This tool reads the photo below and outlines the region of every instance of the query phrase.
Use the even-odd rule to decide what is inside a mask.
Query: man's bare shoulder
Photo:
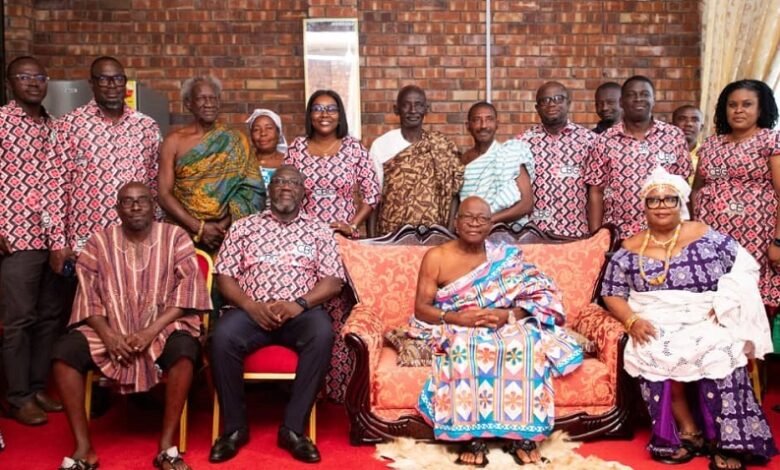
[[[176,142],[181,140],[190,138],[198,134],[196,127],[193,125],[188,125],[181,128],[172,131],[165,137],[165,141]]]
[[[426,252],[424,259],[431,261],[436,261],[438,262],[442,260],[442,258],[452,253],[456,243],[455,239],[439,245],[433,247]]]

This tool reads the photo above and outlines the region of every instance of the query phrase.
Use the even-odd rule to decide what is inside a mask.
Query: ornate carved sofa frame
[[[413,407],[430,367],[400,367],[395,364],[396,352],[384,342],[384,332],[406,323],[412,312],[419,265],[425,250],[455,237],[446,228],[435,226],[430,228],[406,226],[395,233],[379,238],[356,241],[338,239],[350,284],[357,302],[342,332],[355,360],[354,370],[347,389],[346,406],[350,421],[350,440],[353,445],[372,444],[394,437],[432,438],[432,430]],[[606,226],[589,238],[579,240],[547,235],[531,224],[519,229],[500,224],[491,231],[490,240],[522,244],[525,257],[554,279],[563,292],[567,325],[593,341],[597,348],[595,357],[587,357],[582,366],[573,373],[555,381],[556,429],[566,430],[574,439],[589,440],[597,438],[629,438],[633,435],[632,406],[634,391],[631,380],[623,370],[623,352],[627,338],[622,325],[595,303],[609,254],[615,250],[618,243],[614,227]]]

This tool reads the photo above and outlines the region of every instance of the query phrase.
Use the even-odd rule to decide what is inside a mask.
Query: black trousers
[[[58,336],[63,323],[64,301],[64,280],[51,270],[48,263],[49,252],[44,250],[29,250],[16,252],[4,257],[0,266],[0,290],[2,290],[3,314],[3,337],[2,354],[6,378],[8,383],[7,399],[12,406],[20,407],[37,392],[44,390],[50,366],[50,358],[53,345]]]
[[[330,317],[322,307],[315,307],[300,314],[273,331],[265,331],[245,311],[238,309],[229,310],[219,319],[212,337],[210,354],[213,377],[225,423],[224,430],[228,434],[247,426],[246,408],[243,375],[243,361],[247,355],[262,347],[273,344],[283,345],[295,350],[299,356],[291,397],[284,414],[284,426],[302,435],[310,411],[328,368],[334,336]]]

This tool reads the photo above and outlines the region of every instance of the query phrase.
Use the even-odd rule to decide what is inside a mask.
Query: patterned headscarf
[[[688,208],[688,204],[691,192],[691,188],[683,177],[669,173],[663,166],[657,166],[644,183],[640,193],[641,200],[644,201],[649,193],[654,189],[661,187],[667,187],[673,189],[677,194],[680,199],[681,220],[689,220],[690,216]]]
[[[278,130],[279,140],[276,147],[277,151],[283,154],[287,153],[288,146],[283,131],[281,119],[279,115],[272,111],[267,109],[255,109],[248,119],[245,122],[247,123],[250,134],[254,121],[261,116],[267,116],[274,122]]]

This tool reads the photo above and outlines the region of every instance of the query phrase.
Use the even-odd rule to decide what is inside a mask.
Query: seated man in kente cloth
[[[195,244],[211,253],[216,253],[231,223],[238,219],[262,210],[265,202],[265,187],[259,172],[259,167],[249,149],[248,139],[245,135],[218,122],[222,84],[212,76],[187,79],[182,88],[183,105],[193,114],[194,122],[168,135],[161,146],[159,176],[159,203],[170,219],[184,228],[191,234]]]
[[[561,296],[553,282],[533,265],[524,261],[522,251],[515,245],[490,243],[487,239],[491,226],[490,206],[479,197],[468,197],[459,208],[455,224],[458,239],[433,248],[424,255],[419,276],[412,334],[428,338],[435,352],[431,375],[424,386],[418,402],[418,409],[433,428],[436,439],[462,442],[457,464],[481,466],[488,465],[486,438],[497,438],[507,441],[503,448],[520,465],[543,461],[536,445],[552,432],[554,417],[554,406],[552,377],[568,374],[579,366],[583,359],[582,349],[560,327],[564,321]]]
[[[159,383],[162,370],[167,372],[165,406],[158,454],[153,461],[156,468],[167,470],[186,470],[190,468],[182,459],[172,442],[192,381],[194,365],[199,356],[200,311],[211,310],[211,304],[204,280],[199,271],[193,244],[186,232],[177,226],[153,222],[154,201],[148,187],[139,182],[130,182],[119,190],[116,209],[122,224],[97,232],[89,239],[79,257],[76,269],[79,283],[70,321],[71,331],[54,344],[53,373],[75,441],[75,451],[63,460],[60,470],[85,470],[98,468],[98,457],[90,440],[84,398],[84,376],[90,370],[96,370],[114,382],[121,394],[143,392]]]

